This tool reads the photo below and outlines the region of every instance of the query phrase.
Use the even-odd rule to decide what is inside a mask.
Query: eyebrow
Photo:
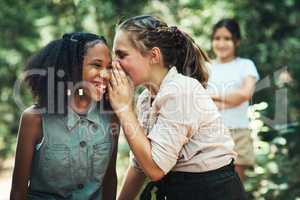
[[[93,59],[92,62],[96,62],[94,61],[101,63],[101,65],[103,61],[101,59],[95,58],[97,59]]]
[[[117,50],[116,49],[114,53],[117,55],[124,53],[126,53],[126,51],[118,49]]]

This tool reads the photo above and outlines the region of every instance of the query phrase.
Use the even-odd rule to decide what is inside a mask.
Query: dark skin
[[[28,182],[30,175],[31,171],[32,159],[33,158],[35,145],[41,140],[41,136],[42,124],[41,115],[37,113],[35,109],[32,107],[23,112],[21,117],[19,129],[18,134],[18,141],[13,176],[11,193],[10,198],[12,200],[25,200],[26,198],[28,187]]]
[[[13,173],[12,187],[10,197],[11,200],[23,200],[27,199],[28,185],[30,178],[32,163],[36,145],[41,142],[43,134],[42,131],[42,118],[36,107],[32,106],[24,111],[21,116],[18,134],[18,138],[14,170]],[[109,69],[111,61],[108,48],[102,44],[98,44],[88,50],[87,55],[85,55],[83,66],[83,81],[92,81],[101,79],[104,84],[108,79],[108,73],[102,73],[104,69]],[[108,200],[115,200],[116,198],[117,183],[116,162],[117,155],[118,135],[119,125],[117,120],[113,120],[112,124],[115,128],[112,129],[113,139],[113,150],[103,182],[103,199]],[[85,91],[83,96],[74,96],[74,98],[70,105],[75,112],[83,114],[87,112],[92,101],[101,101],[102,96],[96,88],[90,88],[89,92]],[[74,93],[78,95],[78,92]]]
[[[113,150],[112,156],[109,163],[107,171],[104,177],[103,183],[103,199],[106,200],[114,200],[116,199],[117,189],[117,180],[116,163],[118,147],[118,140],[119,126],[118,124],[118,128],[114,130],[113,137],[114,137]],[[114,123],[119,123],[117,119],[114,119]]]

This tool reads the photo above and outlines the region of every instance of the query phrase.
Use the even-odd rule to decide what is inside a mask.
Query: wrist
[[[116,110],[116,114],[120,121],[125,118],[127,118],[133,114],[134,114],[133,108],[131,106],[127,106],[123,108],[118,110],[117,112]]]

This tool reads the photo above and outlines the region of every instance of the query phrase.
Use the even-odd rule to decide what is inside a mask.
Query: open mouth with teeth
[[[96,88],[97,92],[98,93],[102,94],[105,93],[107,85],[102,82],[92,82],[92,85]]]

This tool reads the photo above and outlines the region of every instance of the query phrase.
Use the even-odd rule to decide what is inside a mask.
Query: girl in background
[[[249,106],[249,101],[251,98],[255,89],[255,84],[259,77],[255,65],[250,59],[237,57],[237,49],[240,44],[241,37],[239,25],[234,19],[223,19],[214,25],[212,35],[212,47],[213,51],[216,56],[216,59],[212,61],[211,70],[209,81],[209,89],[212,98],[219,109],[223,118],[226,127],[229,128],[235,143],[235,147],[234,149],[238,155],[235,161],[235,168],[239,175],[242,181],[245,179],[245,169],[250,166],[254,166],[255,157],[253,149],[253,142],[251,136],[251,132],[247,115],[247,111]]]
[[[71,199],[97,199],[114,200],[116,195],[117,180],[115,167],[117,151],[117,136],[111,134],[111,125],[113,125],[113,115],[107,103],[104,97],[109,76],[108,69],[111,65],[110,53],[104,38],[90,33],[73,33],[64,35],[62,39],[54,40],[36,54],[28,63],[25,69],[26,81],[38,103],[24,110],[21,117],[18,135],[18,140],[11,193],[11,200],[38,200]]]

